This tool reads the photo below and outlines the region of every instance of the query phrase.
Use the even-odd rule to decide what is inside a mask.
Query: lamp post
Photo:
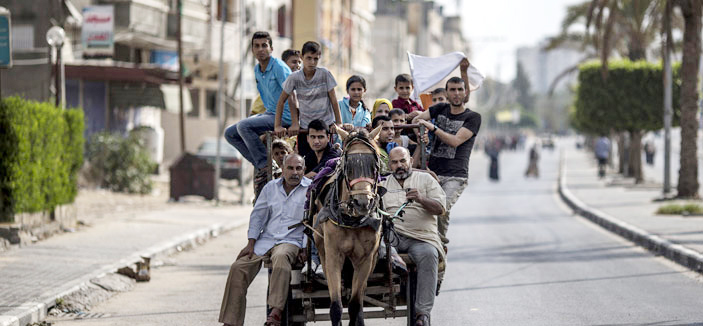
[[[65,108],[65,81],[64,64],[62,58],[62,48],[65,38],[65,32],[60,26],[53,26],[47,31],[46,36],[47,43],[54,49],[55,49],[57,54],[55,86],[56,92],[56,106],[60,106],[62,109]]]

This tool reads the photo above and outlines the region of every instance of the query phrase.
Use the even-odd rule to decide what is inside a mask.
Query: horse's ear
[[[382,124],[380,124],[374,129],[373,129],[369,135],[369,138],[373,140],[377,139],[376,138],[379,134],[381,130],[382,126]]]
[[[343,142],[344,142],[349,135],[349,133],[347,132],[341,127],[335,124],[334,126],[335,132],[339,135]]]
[[[382,186],[378,186],[377,191],[378,195],[381,197],[382,197],[387,193],[387,189],[386,188]]]

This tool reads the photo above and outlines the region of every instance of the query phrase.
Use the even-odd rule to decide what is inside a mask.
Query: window
[[[217,117],[217,91],[215,90],[207,90],[206,93],[206,108],[207,116],[210,117]]]
[[[13,25],[11,30],[12,36],[12,47],[13,51],[20,50],[29,50],[34,48],[34,26],[30,25]]]
[[[192,117],[197,118],[199,115],[199,108],[200,110],[199,103],[199,98],[200,90],[197,88],[192,88],[194,89],[189,89],[191,96],[192,105],[193,109],[189,112],[188,113],[188,117]]]

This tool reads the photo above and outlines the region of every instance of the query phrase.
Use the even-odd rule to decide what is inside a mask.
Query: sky
[[[561,24],[566,12],[566,8],[570,5],[581,3],[586,0],[438,0],[437,2],[443,5],[445,15],[461,14],[464,27],[464,35],[470,41],[472,53],[468,56],[472,65],[477,68],[488,77],[505,82],[511,81],[515,77],[516,63],[516,48],[523,46],[536,46],[541,40],[559,33],[561,29]]]

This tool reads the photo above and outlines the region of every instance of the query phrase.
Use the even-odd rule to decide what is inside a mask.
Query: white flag
[[[410,69],[413,80],[414,88],[413,98],[417,99],[420,93],[424,92],[451,74],[465,56],[463,52],[454,52],[437,57],[428,57],[417,55],[407,52]],[[472,63],[468,68],[469,84],[469,88],[472,92],[480,87],[485,77]]]

